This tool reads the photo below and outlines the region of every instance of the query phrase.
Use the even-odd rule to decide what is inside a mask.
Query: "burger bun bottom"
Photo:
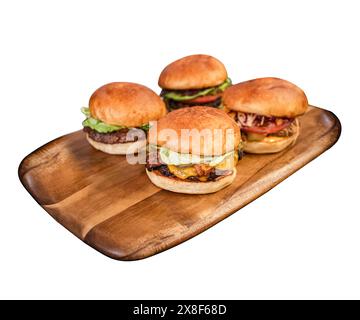
[[[289,137],[283,137],[273,140],[266,138],[260,141],[244,141],[243,143],[244,149],[243,149],[246,153],[261,154],[277,153],[294,144],[299,136],[299,128],[297,125],[297,129],[296,133]]]
[[[229,185],[233,182],[235,178],[237,172],[235,167],[231,175],[224,177],[219,180],[215,181],[204,182],[200,182],[180,181],[182,180],[166,177],[159,173],[152,171],[148,171],[146,168],[146,173],[153,184],[160,188],[170,191],[179,193],[192,194],[204,194],[213,193],[218,191],[224,188]]]

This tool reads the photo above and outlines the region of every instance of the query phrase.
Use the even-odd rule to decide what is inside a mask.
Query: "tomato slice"
[[[253,133],[266,135],[269,134],[274,133],[286,128],[287,127],[291,124],[291,121],[286,121],[281,124],[282,125],[277,125],[274,123],[270,123],[269,125],[265,126],[259,126],[247,127],[245,126],[241,127],[241,131],[242,130],[245,132],[249,132]]]
[[[221,94],[217,94],[219,95],[215,95],[201,96],[191,100],[186,100],[186,102],[191,103],[206,103],[213,102],[219,98],[220,96],[221,98]]]

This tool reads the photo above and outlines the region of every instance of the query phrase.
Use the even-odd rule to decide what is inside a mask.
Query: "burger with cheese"
[[[173,111],[158,121],[156,127],[152,126],[149,132],[149,150],[146,165],[146,172],[151,181],[158,187],[175,192],[193,194],[203,194],[215,192],[232,183],[236,176],[236,165],[241,154],[241,137],[239,128],[236,123],[222,110],[200,106],[194,106]]]
[[[161,72],[158,83],[162,90],[160,94],[167,106],[168,110],[172,110],[184,107],[198,106],[221,107],[221,97],[224,90],[231,85],[231,81],[228,77],[225,67],[219,60],[209,55],[198,54],[184,57],[171,63]]]
[[[304,92],[297,86],[285,80],[277,78],[259,78],[234,85],[227,89],[223,95],[223,101],[224,109],[238,124],[241,130],[244,147],[245,152],[258,154],[278,152],[295,143],[300,131],[299,122],[297,117],[305,113],[308,107],[308,101]]]
[[[155,92],[144,86],[139,84],[124,82],[114,82],[105,85],[96,90],[92,95],[90,99],[88,108],[81,108],[86,118],[83,122],[84,130],[87,140],[94,148],[110,154],[128,154],[135,153],[146,146],[146,133],[149,127],[149,121],[156,120],[160,118],[166,114],[166,108],[164,103]]]

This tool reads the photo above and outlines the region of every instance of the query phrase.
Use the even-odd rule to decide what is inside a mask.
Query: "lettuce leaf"
[[[232,85],[232,82],[230,78],[228,77],[225,81],[225,82],[218,86],[217,89],[223,91],[227,88]]]
[[[83,107],[82,106],[81,111],[86,117],[91,117],[91,116],[89,108],[85,107]]]
[[[86,119],[81,123],[85,127],[89,127],[94,130],[100,133],[109,133],[120,130],[121,129],[127,128],[126,126],[122,126],[112,125],[105,123],[97,119],[91,117],[90,111],[89,108],[83,107],[82,106],[81,111],[86,117]],[[139,127],[139,128],[145,131],[148,131],[150,127],[149,124],[145,124]]]
[[[165,100],[166,99],[171,99],[176,101],[180,101],[191,100],[196,98],[202,96],[208,95],[214,93],[219,90],[223,91],[232,84],[231,80],[232,79],[228,78],[223,83],[216,87],[208,88],[201,91],[193,95],[185,96],[186,95],[181,95],[175,92],[169,92],[164,95]]]
[[[145,124],[139,127],[139,128],[145,131],[149,131],[150,128],[150,124]]]
[[[85,127],[89,127],[94,130],[100,133],[108,133],[113,132],[124,128],[126,127],[120,126],[110,125],[93,118],[89,117],[82,122],[82,125]]]
[[[200,96],[204,96],[208,94],[209,94],[215,90],[215,88],[208,88],[208,89],[201,91],[196,94],[188,96],[181,95],[175,92],[170,92],[164,95],[164,96],[166,99],[170,99],[178,101],[191,100],[196,98]]]

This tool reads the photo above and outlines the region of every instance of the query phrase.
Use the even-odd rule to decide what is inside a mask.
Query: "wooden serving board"
[[[280,153],[268,155],[247,155],[238,163],[238,174],[233,184],[216,193],[207,195],[188,195],[174,193],[157,188],[148,179],[143,165],[129,165],[124,156],[109,155],[93,149],[86,140],[83,131],[78,131],[64,136],[52,141],[33,152],[22,161],[19,168],[19,177],[24,186],[39,204],[57,221],[83,241],[97,250],[110,257],[121,260],[133,260],[145,258],[170,248],[202,232],[227,217],[266,192],[336,143],[340,135],[341,127],[339,120],[333,113],[316,107],[310,107],[308,112],[300,118],[301,132],[296,144]]]

